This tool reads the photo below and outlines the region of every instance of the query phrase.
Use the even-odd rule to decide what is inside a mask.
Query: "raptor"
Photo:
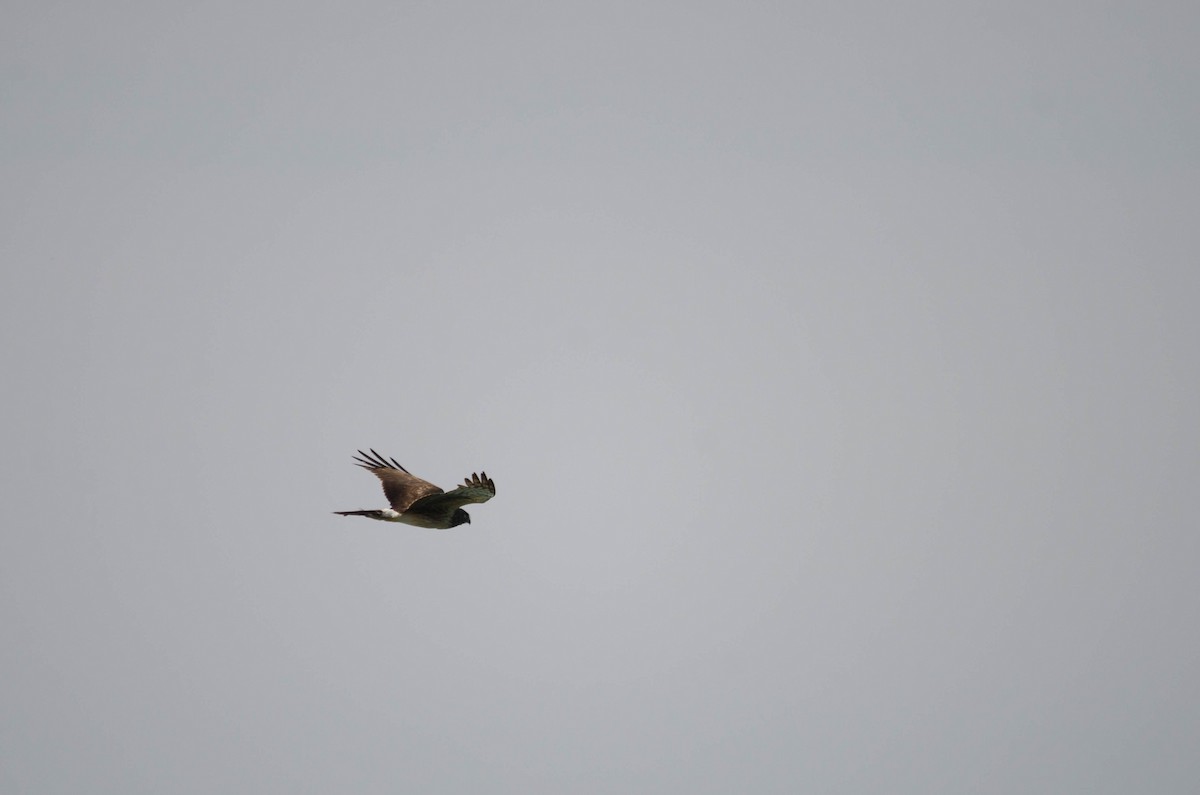
[[[375,474],[380,480],[390,508],[368,510],[338,511],[333,513],[344,516],[360,516],[383,521],[398,522],[429,529],[447,529],[471,522],[469,514],[461,507],[466,504],[487,502],[496,494],[495,483],[483,472],[467,477],[463,484],[448,492],[437,486],[413,475],[393,458],[389,460],[370,448],[370,455],[360,450],[354,458],[357,465]]]

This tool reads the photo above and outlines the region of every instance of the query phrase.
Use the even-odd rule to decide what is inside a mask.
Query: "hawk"
[[[469,503],[483,503],[495,496],[495,485],[485,472],[466,478],[464,484],[449,492],[414,476],[394,459],[386,459],[371,448],[369,455],[359,450],[355,460],[356,464],[373,473],[380,479],[386,497],[391,505],[390,509],[344,511],[333,512],[343,516],[362,516],[382,521],[399,522],[428,529],[447,529],[472,521],[462,506]]]

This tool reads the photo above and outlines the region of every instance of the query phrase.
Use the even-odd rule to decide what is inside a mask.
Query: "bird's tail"
[[[363,516],[379,520],[385,519],[381,510],[357,510],[355,511],[346,511],[332,512],[338,515],[347,516]]]

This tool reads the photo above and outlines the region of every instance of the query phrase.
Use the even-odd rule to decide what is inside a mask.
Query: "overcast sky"
[[[7,793],[1076,793],[1193,793],[1200,776],[1200,520],[1200,143],[1200,11],[1186,2],[657,3],[653,2],[139,3],[7,2],[0,27],[0,445],[0,791]],[[437,532],[330,513],[385,505],[377,480],[351,464],[354,450],[371,446],[445,488],[484,468],[499,490],[466,527]]]

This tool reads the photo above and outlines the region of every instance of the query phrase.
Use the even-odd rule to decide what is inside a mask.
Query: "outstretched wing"
[[[483,472],[465,479],[464,484],[448,492],[435,493],[422,497],[411,505],[412,509],[423,513],[438,514],[444,512],[448,515],[457,509],[468,503],[484,503],[496,495],[495,483]]]
[[[431,496],[442,495],[443,489],[412,475],[394,459],[388,460],[370,448],[370,456],[360,450],[355,458],[357,465],[375,474],[380,480],[386,497],[394,510],[404,513],[417,501]]]

